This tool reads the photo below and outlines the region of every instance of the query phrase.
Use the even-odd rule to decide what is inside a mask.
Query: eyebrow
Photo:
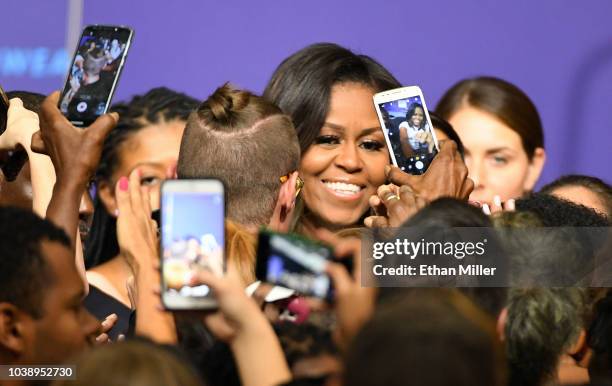
[[[361,130],[359,136],[363,136],[368,135],[381,130],[381,126],[375,126],[377,127],[366,128]],[[336,124],[329,122],[324,122],[324,126],[326,126],[334,130],[339,131],[346,131],[346,129],[344,126]]]
[[[485,152],[488,154],[496,153],[502,151],[509,151],[513,153],[514,151],[514,150],[508,147],[504,146],[500,147],[498,147],[490,149],[489,149]]]

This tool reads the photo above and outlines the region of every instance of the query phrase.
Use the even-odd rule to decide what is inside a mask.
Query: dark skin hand
[[[474,187],[473,181],[468,178],[468,170],[457,149],[455,142],[450,140],[440,142],[440,150],[430,165],[426,172],[422,175],[412,175],[404,172],[394,166],[386,166],[385,173],[389,182],[397,186],[407,185],[410,186],[415,194],[429,202],[442,197],[451,197],[463,200],[467,200]]]
[[[79,220],[79,206],[81,197],[85,191],[88,183],[96,169],[100,160],[104,140],[111,130],[116,126],[118,119],[118,114],[114,113],[102,115],[87,128],[79,128],[72,125],[60,111],[57,107],[60,95],[57,91],[47,97],[41,106],[40,121],[40,131],[33,134],[32,141],[32,150],[39,153],[46,154],[51,158],[56,174],[56,182],[48,208],[46,217],[64,230],[70,238],[74,250]]]
[[[371,197],[369,201],[370,205],[376,214],[365,219],[365,225],[369,227],[396,227],[400,226],[419,210],[430,202],[442,197],[451,197],[463,200],[467,200],[474,187],[474,183],[468,176],[468,170],[453,140],[440,141],[440,150],[424,175],[412,175],[404,172],[394,166],[385,166],[385,173],[390,184],[379,187],[377,194]]]

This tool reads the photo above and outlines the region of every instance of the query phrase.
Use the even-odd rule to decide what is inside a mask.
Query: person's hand
[[[7,126],[5,132],[0,135],[0,149],[5,150],[14,150],[19,144],[25,149],[29,150],[32,136],[35,132],[39,130],[39,121],[38,114],[27,109],[23,105],[21,99],[13,97],[10,101],[7,117]]]
[[[203,316],[203,321],[213,334],[220,340],[230,343],[241,333],[251,328],[255,328],[263,324],[268,325],[266,318],[254,299],[246,295],[243,287],[237,282],[228,277],[218,277],[208,271],[202,270],[195,273],[192,279],[191,285],[207,285],[213,292],[218,304],[218,311],[211,313],[205,313]]]
[[[451,197],[464,200],[467,200],[474,187],[473,181],[468,178],[468,170],[459,153],[456,144],[452,141],[448,140],[440,143],[440,151],[433,160],[426,172],[422,175],[412,175],[404,172],[397,167],[389,165],[385,166],[385,173],[389,181],[396,186],[408,185],[419,196],[429,202],[441,197]]]
[[[318,229],[317,234],[318,238],[334,247],[334,252],[337,258],[353,258],[353,271],[352,276],[340,263],[328,263],[327,271],[333,282],[335,294],[334,307],[337,320],[337,329],[334,333],[340,347],[345,349],[364,323],[369,320],[374,311],[376,292],[376,288],[361,287],[361,241],[356,238],[347,238],[343,239],[324,229]]]
[[[269,386],[283,384],[291,380],[291,373],[288,367],[279,341],[271,326],[253,299],[247,296],[242,286],[227,277],[218,277],[207,271],[200,271],[193,277],[192,285],[206,285],[212,289],[218,304],[218,311],[211,313],[206,313],[203,317],[203,321],[211,332],[219,339],[228,343],[231,348],[240,375],[243,386]]]
[[[135,273],[142,264],[153,265],[157,269],[160,261],[152,257],[158,256],[158,250],[157,224],[151,217],[151,208],[148,188],[140,186],[140,169],[135,169],[130,174],[129,178],[124,176],[119,179],[115,188],[115,196],[118,208],[117,225],[117,237],[120,250],[122,254],[127,260]]]
[[[113,343],[108,334],[108,333],[115,325],[118,320],[118,316],[114,313],[107,316],[104,321],[101,322],[99,332],[100,330],[100,334],[95,338],[96,345],[101,345],[109,343]],[[119,341],[124,340],[126,336],[120,334],[117,339]]]
[[[386,227],[400,227],[412,216],[421,209],[427,205],[427,201],[415,193],[409,185],[402,185],[399,189],[393,185],[383,185],[378,188],[377,194],[370,197],[369,203],[377,215],[368,217],[364,220],[364,224],[369,228]]]
[[[501,197],[499,195],[495,195],[492,202],[490,206],[486,203],[482,204],[482,210],[484,214],[489,215],[504,212],[511,212],[515,211],[515,199],[509,199],[504,202],[501,201]]]
[[[98,165],[100,158],[104,141],[109,132],[114,128],[118,120],[118,114],[114,113],[102,115],[87,128],[77,128],[70,123],[57,107],[60,92],[55,92],[43,100],[40,117],[40,131],[33,134],[32,141],[32,149],[37,152],[49,155],[53,163],[58,181],[67,181],[84,185],[88,182]]]
[[[418,130],[415,135],[414,137],[419,143],[423,143],[427,142],[428,134],[426,131],[422,130]]]

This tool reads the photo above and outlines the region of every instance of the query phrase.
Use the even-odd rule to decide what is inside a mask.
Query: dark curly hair
[[[14,207],[0,207],[0,303],[7,302],[12,304],[36,318],[42,317],[42,300],[44,291],[49,287],[51,278],[41,250],[41,241],[48,241],[57,242],[69,248],[70,242],[65,232],[49,221],[41,218],[30,211]]]

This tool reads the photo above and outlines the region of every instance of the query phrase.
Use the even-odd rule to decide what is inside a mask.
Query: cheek
[[[330,165],[333,159],[333,151],[325,150],[311,146],[303,155],[299,165],[300,175],[303,178],[313,177],[325,171]]]
[[[487,181],[486,186],[492,193],[500,195],[503,200],[520,196],[523,194],[523,188],[527,173],[527,163],[525,163],[514,161],[502,168],[490,167],[487,176]]]
[[[366,170],[368,175],[368,188],[376,189],[381,185],[385,183],[386,177],[384,171],[385,166],[390,164],[390,160],[388,152],[384,151],[378,153],[370,154],[366,154],[363,158],[366,166]]]

